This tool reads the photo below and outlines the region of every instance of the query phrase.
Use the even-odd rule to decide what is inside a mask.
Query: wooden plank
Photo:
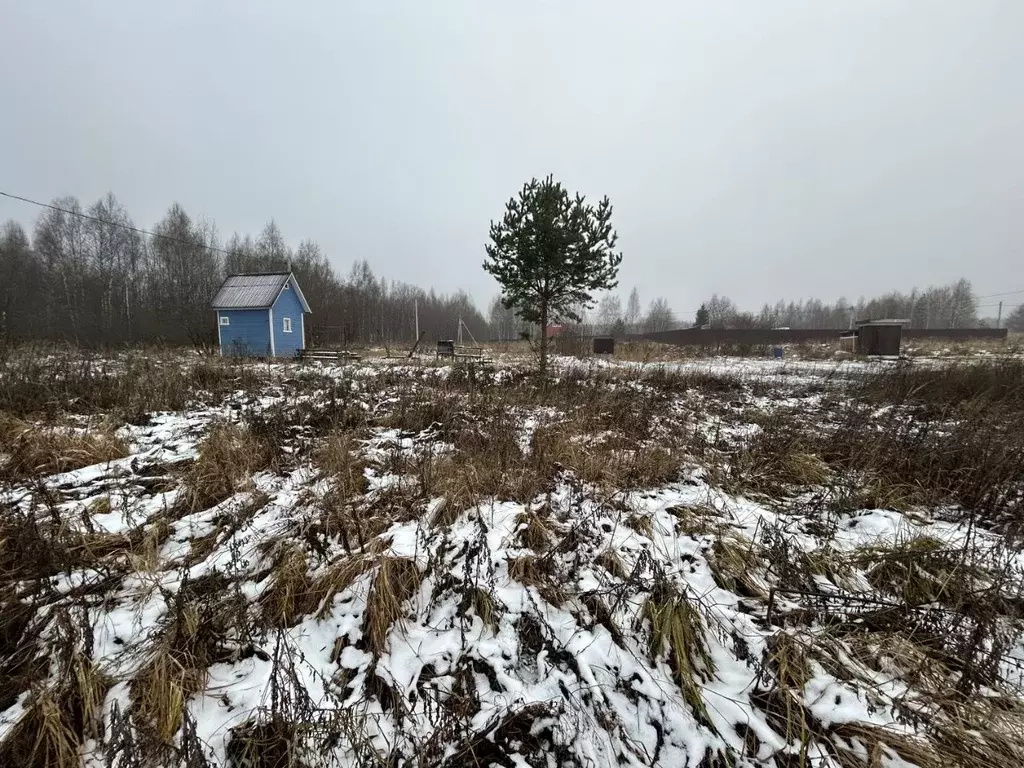
[[[361,359],[360,355],[343,350],[339,351],[331,350],[304,349],[299,352],[298,358],[302,360],[329,360],[334,361],[357,360]]]

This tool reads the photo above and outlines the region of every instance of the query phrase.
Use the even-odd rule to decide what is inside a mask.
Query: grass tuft
[[[80,750],[86,739],[100,739],[103,733],[102,704],[111,683],[92,661],[76,649],[70,652],[65,675],[53,686],[37,690],[28,700],[25,713],[0,745],[0,765],[21,766],[28,768],[77,768],[81,765]]]
[[[372,568],[376,562],[376,558],[370,555],[345,556],[328,566],[326,572],[315,581],[311,591],[319,607],[318,618],[323,618],[330,614],[333,606],[333,600],[336,595],[347,588],[361,576]]]
[[[643,604],[641,617],[650,624],[650,652],[654,659],[666,653],[675,680],[698,720],[708,727],[712,727],[702,695],[700,681],[709,678],[715,670],[704,636],[703,624],[699,613],[690,600],[662,580]]]
[[[332,491],[339,501],[343,502],[363,494],[366,490],[365,464],[359,457],[357,444],[347,432],[332,432],[322,440],[313,457],[314,463],[330,481]]]
[[[286,543],[277,556],[273,572],[273,584],[260,598],[260,603],[263,621],[266,625],[277,628],[286,628],[292,626],[303,616],[317,606],[310,606],[314,593],[312,580],[309,575],[309,561],[302,547],[293,543]]]
[[[475,585],[464,593],[460,607],[460,614],[467,614],[470,609],[480,618],[484,625],[496,631],[499,623],[499,607],[496,599],[491,591]]]
[[[394,624],[402,615],[403,605],[419,591],[421,576],[419,569],[414,561],[403,557],[386,556],[381,559],[372,581],[368,597],[364,624],[368,650],[378,657],[386,650],[388,637]]]
[[[611,549],[605,549],[596,556],[595,560],[595,564],[603,568],[612,576],[619,579],[624,579],[628,576],[625,567],[621,559],[615,551]]]
[[[546,552],[552,544],[553,532],[536,511],[528,510],[521,513],[517,518],[518,533],[519,539],[523,546],[530,549],[539,554]]]
[[[30,424],[11,417],[0,418],[0,451],[7,456],[2,468],[6,474],[15,478],[31,477],[65,472],[122,458],[128,455],[128,447],[109,427],[94,431],[54,426],[49,427]]]
[[[868,582],[877,590],[896,595],[910,607],[939,603],[954,607],[962,606],[976,590],[981,573],[972,563],[965,562],[960,551],[947,548],[941,540],[925,536],[917,536],[898,541],[892,548],[870,548],[862,550],[857,556],[858,565],[865,569]]]
[[[268,454],[265,447],[246,430],[233,424],[214,425],[200,447],[199,456],[188,469],[182,483],[179,502],[186,512],[194,512],[209,508],[229,498],[243,488],[253,473],[267,466]]]
[[[567,599],[565,591],[553,569],[551,560],[531,555],[526,555],[508,559],[508,573],[510,579],[521,584],[534,587],[545,600],[556,606],[561,606]]]
[[[716,582],[722,588],[746,597],[755,597],[761,599],[767,599],[769,595],[769,588],[763,576],[764,566],[763,551],[752,542],[736,534],[723,534],[714,540],[709,565]]]

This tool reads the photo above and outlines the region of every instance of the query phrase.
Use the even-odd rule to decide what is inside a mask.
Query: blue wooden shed
[[[222,355],[270,357],[293,357],[305,347],[305,316],[312,312],[292,272],[270,273],[229,274],[211,303],[216,312],[219,344]]]

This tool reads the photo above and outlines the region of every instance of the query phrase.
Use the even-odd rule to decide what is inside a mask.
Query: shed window
[[[220,325],[223,326],[229,326],[230,324],[230,317],[228,316],[221,316],[220,319]]]
[[[286,282],[283,287],[283,290],[289,290],[290,287],[290,283]]]
[[[282,320],[283,324],[282,330],[286,333],[292,333],[292,319],[288,317],[284,317]]]

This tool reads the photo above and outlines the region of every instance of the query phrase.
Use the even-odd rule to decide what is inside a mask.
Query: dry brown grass
[[[868,751],[871,766],[884,764],[881,758],[895,756],[922,768],[946,768],[951,765],[960,768],[990,768],[994,766],[1015,766],[1024,764],[1024,724],[1019,702],[998,699],[988,700],[983,698],[972,702],[946,706],[940,715],[931,718],[924,728],[927,738],[911,736],[889,729],[862,723],[846,723],[833,726],[830,733],[848,742],[859,741]],[[835,754],[843,768],[862,768],[865,764],[856,752],[835,750]]]
[[[675,680],[699,721],[712,728],[699,682],[714,674],[715,669],[706,644],[702,620],[698,611],[692,602],[665,582],[657,582],[654,590],[644,603],[641,615],[650,625],[650,653],[654,659],[666,653]]]
[[[155,641],[146,662],[131,681],[131,697],[134,707],[134,720],[159,747],[170,746],[183,721],[185,706],[190,696],[203,690],[207,682],[209,667],[223,657],[222,643],[232,614],[214,602],[192,598],[179,592],[169,609],[168,623]]]
[[[247,722],[232,728],[226,746],[226,752],[230,766],[261,768],[303,768],[306,764],[301,758],[302,751],[299,746],[300,725],[282,717],[276,716],[263,721]]]
[[[728,528],[728,524],[723,520],[719,512],[710,506],[702,505],[673,505],[665,510],[676,519],[675,532],[696,538],[705,535],[724,532]]]
[[[263,621],[266,625],[279,628],[291,627],[304,615],[311,612],[316,606],[311,604],[314,596],[313,581],[309,574],[310,564],[303,548],[294,542],[283,542],[275,558],[272,584],[260,597],[260,608]]]
[[[754,697],[764,709],[768,723],[786,741],[799,747],[799,765],[805,764],[815,722],[810,717],[803,704],[803,695],[806,685],[812,677],[812,670],[808,658],[806,642],[787,632],[780,632],[768,639],[763,660],[763,671],[772,678],[768,690]]]
[[[404,603],[418,593],[421,581],[421,575],[419,569],[414,561],[403,557],[386,556],[380,559],[378,568],[373,578],[367,600],[364,629],[368,649],[378,657],[386,650],[388,637],[396,620],[401,619]]]
[[[319,608],[317,616],[323,618],[330,614],[334,597],[353,583],[377,563],[379,557],[375,554],[366,554],[362,555],[345,556],[330,564],[324,573],[317,578],[312,588],[312,592]]]
[[[193,398],[209,403],[237,390],[257,390],[263,382],[258,368],[243,361],[214,358],[200,361],[190,360],[168,349],[138,349],[114,359],[71,349],[24,345],[14,351],[6,350],[0,361],[0,409],[20,417],[52,417],[60,413],[104,414],[135,421],[152,412],[183,410]]]
[[[262,492],[254,492],[251,498],[237,510],[226,511],[214,520],[214,529],[206,534],[192,538],[186,562],[190,565],[203,561],[223,544],[225,540],[255,516],[269,501],[269,496]]]
[[[489,485],[493,486],[493,482],[478,476],[476,464],[467,459],[433,455],[425,457],[417,466],[417,470],[421,493],[425,498],[437,502],[430,522],[433,527],[447,527],[454,523],[460,514],[478,504],[482,496],[482,489]]]
[[[120,569],[125,567],[136,572],[155,572],[160,566],[159,549],[171,534],[172,530],[170,523],[160,516],[147,525],[142,525],[126,533],[93,533],[72,531],[66,528],[51,532],[55,540],[61,543],[68,562],[82,568],[92,568],[102,564],[106,567],[116,566]]]
[[[404,474],[400,490],[368,493],[356,435],[327,418],[294,424],[287,409],[259,429],[215,425],[182,482],[181,507],[126,534],[80,533],[45,510],[64,508],[58,495],[31,519],[0,519],[0,568],[8,582],[97,565],[117,580],[125,567],[157,573],[174,514],[207,507],[247,489],[251,475],[273,459],[266,440],[278,440],[299,463],[310,458],[329,490],[321,499],[307,493],[286,536],[266,536],[260,548],[272,561],[263,594],[256,607],[261,629],[290,627],[307,616],[327,617],[342,591],[357,607],[366,595],[363,634],[367,649],[377,657],[387,652],[421,588],[422,575],[415,561],[386,552],[386,527],[431,512],[431,526],[447,527],[465,510],[493,497],[525,502],[514,535],[523,555],[507,561],[509,581],[528,587],[533,602],[566,606],[624,643],[623,605],[651,589],[635,627],[655,663],[670,671],[699,720],[711,728],[703,683],[714,673],[703,605],[656,570],[653,587],[646,554],[629,575],[619,555],[568,524],[539,504],[558,481],[602,504],[604,491],[654,487],[674,479],[682,459],[703,447],[688,444],[678,405],[698,389],[701,407],[741,413],[750,386],[664,372],[645,374],[569,374],[544,386],[518,373],[497,386],[467,378],[437,384],[423,376],[405,391],[397,373],[383,385],[400,390],[380,411],[367,412],[360,425],[427,429],[411,459],[406,451],[374,466]],[[739,595],[757,627],[794,627],[770,637],[755,700],[776,732],[796,746],[824,745],[843,768],[864,764],[863,755],[844,748],[842,740],[865,747],[869,766],[898,754],[923,766],[1022,764],[1024,717],[999,680],[999,665],[1006,655],[1002,625],[1019,618],[1019,594],[997,584],[997,566],[923,537],[842,555],[826,548],[808,552],[775,544],[763,531],[755,543],[732,533],[727,518],[708,505],[670,507],[677,533],[698,537],[717,584]],[[984,501],[979,490],[988,483],[980,438],[998,421],[988,416],[973,445],[942,444],[898,425],[864,421],[852,406],[848,423],[844,413],[737,416],[737,423],[756,419],[766,432],[746,444],[708,439],[702,460],[721,460],[710,476],[736,490],[756,490],[789,509],[798,531],[819,536],[854,504],[903,508],[949,496]],[[221,644],[235,624],[225,625],[213,609],[190,598],[171,606],[168,621],[131,685],[134,721],[159,744],[183,745],[188,728],[183,713],[188,698],[206,686],[207,669],[230,653]],[[0,641],[8,624],[22,662],[1,668],[19,679],[14,695],[35,686],[24,721],[0,753],[0,765],[77,765],[79,746],[98,729],[98,717],[80,727],[68,688],[41,684],[49,669],[37,626],[26,628],[18,606],[0,620]],[[830,675],[869,690],[866,668],[905,679],[932,714],[913,738],[863,724],[822,726],[804,706],[805,685],[819,665]],[[927,420],[984,413],[982,399],[960,402],[981,383],[1004,417],[1017,407],[1015,392],[991,376],[965,373],[944,384],[917,374],[876,384],[871,407],[900,396]],[[301,718],[284,716],[280,732],[261,730],[256,719],[236,734],[245,759],[290,759]],[[497,630],[504,611],[489,580],[502,575],[500,566],[477,583],[456,576],[460,615]],[[222,547],[246,513],[232,514],[233,500],[208,536],[194,539],[186,566]],[[605,588],[578,595],[574,569],[591,559]],[[653,519],[620,506],[620,523],[648,537],[655,533]],[[542,414],[529,451],[519,448],[522,413]],[[73,683],[88,712],[98,711],[101,694],[88,683]],[[1019,472],[1012,450],[1002,456],[997,482]],[[816,592],[815,575],[826,575],[847,594]],[[774,756],[779,765],[800,765],[807,752]],[[441,456],[429,451],[434,438],[455,446]],[[111,511],[109,500],[100,500],[82,518]],[[909,699],[894,703],[893,713],[912,718]],[[211,592],[236,586],[220,572],[218,582]],[[455,706],[473,707],[468,685]],[[892,704],[877,692],[866,694],[873,703]],[[253,607],[242,599],[240,611],[248,622]],[[221,372],[212,372],[210,388],[221,387]],[[24,560],[46,564],[25,571]]]
[[[219,424],[212,427],[200,447],[199,456],[188,469],[182,481],[179,503],[186,512],[193,512],[209,508],[227,499],[244,488],[254,472],[267,467],[268,463],[268,450],[246,430],[234,424]]]
[[[493,630],[497,629],[499,621],[499,607],[493,593],[489,590],[478,586],[474,586],[465,591],[460,606],[460,614],[465,615],[471,610],[479,617],[485,626],[489,627]]]
[[[518,528],[518,537],[523,547],[531,549],[538,554],[542,554],[550,548],[554,539],[554,533],[536,511],[528,510],[519,514],[516,521]]]
[[[0,745],[0,765],[21,766],[28,768],[77,768],[81,763],[80,750],[86,740],[100,738],[103,730],[102,705],[111,682],[91,660],[76,649],[69,652],[63,675],[54,685],[34,691],[27,702],[25,713]]]
[[[343,502],[366,492],[365,463],[359,456],[358,445],[350,433],[337,431],[329,434],[323,439],[314,453],[313,459],[314,463],[330,481],[332,490],[338,500]]]
[[[202,690],[207,680],[207,669],[198,661],[176,653],[167,645],[160,645],[152,655],[148,664],[134,680],[135,703],[137,716],[152,732],[160,744],[169,745],[181,726],[185,704],[189,696]]]
[[[23,478],[65,472],[122,458],[128,455],[128,448],[110,426],[103,426],[96,430],[85,430],[62,426],[43,426],[31,424],[11,417],[0,417],[0,452],[8,454],[3,470],[12,477]]]
[[[978,589],[982,574],[978,568],[965,560],[960,550],[951,550],[940,540],[926,536],[913,536],[905,538],[886,548],[868,548],[857,553],[857,563],[865,569],[868,582],[878,590],[897,595],[909,608],[938,602],[955,608],[964,605]]]
[[[545,600],[555,606],[560,606],[565,603],[567,596],[564,588],[552,566],[552,560],[532,555],[526,555],[508,559],[508,570],[509,578],[526,586],[534,587]]]
[[[623,434],[617,437],[606,435],[600,439],[594,439],[584,422],[566,422],[537,429],[533,437],[533,448],[530,461],[542,477],[549,477],[562,470],[568,470],[585,482],[607,489],[649,488],[669,482],[678,477],[682,455],[662,445],[650,445]]]
[[[814,440],[804,434],[804,424],[789,413],[776,413],[762,422],[760,431],[734,451],[728,462],[723,465],[716,463],[710,469],[714,480],[733,493],[755,493],[775,497],[785,496],[795,490],[824,485],[830,480],[829,465],[817,454]]]
[[[715,538],[709,560],[709,566],[716,581],[720,587],[745,597],[768,598],[770,589],[765,578],[765,563],[763,550],[751,541],[737,534],[725,533]]]
[[[40,691],[30,704],[25,714],[0,748],[0,757],[5,765],[35,768],[79,768],[80,738],[69,719],[63,700],[58,691]]]
[[[619,579],[625,579],[627,575],[624,564],[621,559],[615,551],[611,549],[604,549],[595,559],[595,563],[606,570],[612,576]]]
[[[347,552],[361,552],[373,544],[377,536],[395,522],[389,502],[394,501],[398,506],[403,498],[379,497],[375,505],[366,505],[345,501],[329,490],[317,503],[323,531],[328,537],[338,537]]]
[[[650,515],[641,515],[633,514],[626,518],[626,525],[638,533],[648,538],[653,537],[654,533],[653,520]]]
[[[462,430],[452,437],[456,450],[453,455],[439,459],[438,470],[435,475],[438,481],[434,486],[437,491],[455,492],[456,507],[468,507],[485,498],[520,501],[525,504],[534,500],[549,484],[550,476],[536,471],[534,462],[525,457],[516,437],[517,425],[510,412],[494,414],[489,405],[482,423]]]

